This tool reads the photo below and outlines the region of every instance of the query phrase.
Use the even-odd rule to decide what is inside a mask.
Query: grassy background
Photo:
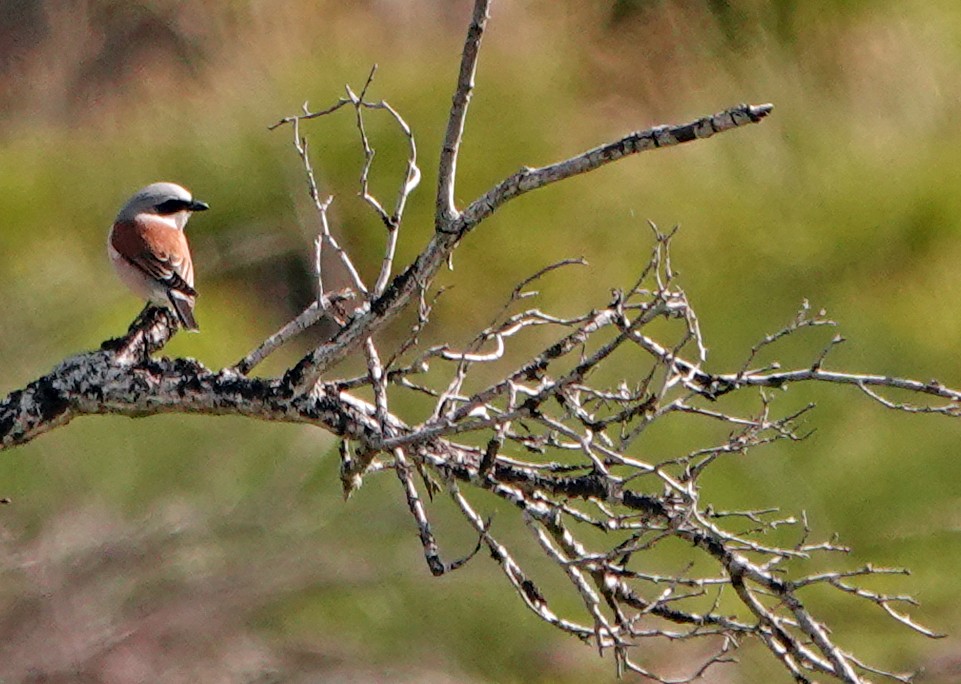
[[[588,277],[551,279],[548,293],[557,309],[580,310],[606,301],[610,287],[628,284],[650,250],[646,221],[681,226],[674,259],[696,308],[717,369],[740,363],[752,343],[790,320],[803,298],[827,309],[849,341],[833,355],[833,367],[961,384],[956,297],[961,290],[961,80],[961,5],[945,0],[888,2],[627,0],[604,2],[497,2],[483,52],[460,168],[457,200],[463,204],[521,165],[544,164],[651,124],[684,121],[742,101],[777,105],[765,123],[697,144],[627,160],[513,203],[466,241],[444,283],[456,285],[435,312],[435,332],[458,342],[487,320],[516,282],[551,260],[582,255],[593,265]],[[0,676],[14,682],[31,672],[94,681],[200,681],[574,681],[614,679],[611,661],[553,632],[522,610],[492,563],[480,559],[451,576],[431,580],[396,484],[372,478],[348,504],[341,501],[332,439],[318,430],[222,418],[166,416],[140,420],[87,418],[3,455],[0,494],[14,501],[0,510]],[[381,65],[372,94],[394,104],[415,130],[425,177],[409,208],[399,259],[411,259],[430,237],[434,170],[470,5],[446,0],[266,3],[240,0],[216,3],[9,0],[0,11],[0,394],[20,387],[66,356],[122,332],[140,306],[115,280],[104,254],[105,229],[131,191],[158,178],[181,181],[214,208],[191,223],[203,334],[176,338],[167,353],[193,356],[214,368],[233,362],[310,301],[309,263],[315,226],[288,131],[265,128],[306,101],[320,109]],[[781,402],[818,401],[807,443],[770,448],[720,466],[709,484],[718,503],[807,511],[815,530],[854,547],[851,562],[909,566],[914,574],[883,589],[917,594],[923,605],[913,613],[949,637],[933,643],[893,627],[876,611],[842,602],[823,608],[841,643],[889,668],[927,668],[926,682],[956,682],[961,665],[958,596],[961,425],[945,418],[891,414],[848,388],[792,391]],[[307,128],[337,234],[367,275],[378,267],[381,228],[355,195],[360,160],[349,114]],[[711,682],[787,681],[761,649],[746,646],[742,666],[712,672]],[[387,123],[371,120],[378,165],[375,188],[391,188],[404,146]],[[432,510],[448,557],[471,546],[440,501]],[[263,368],[276,373],[301,350],[296,347]],[[645,448],[672,453],[670,433]],[[649,654],[651,664],[670,662],[667,652]],[[829,336],[813,334],[810,352]]]

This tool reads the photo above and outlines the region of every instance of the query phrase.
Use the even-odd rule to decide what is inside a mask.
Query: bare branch
[[[300,136],[300,117],[292,117],[293,126],[294,146],[300,156],[305,172],[308,184],[309,193],[318,214],[321,230],[319,251],[325,243],[332,248],[348,273],[357,291],[366,294],[367,290],[356,269],[346,252],[341,248],[331,233],[328,222],[327,211],[333,200],[333,196],[321,201],[309,155],[307,139]],[[317,264],[320,295],[323,294],[323,282],[320,276],[320,256],[318,253]],[[306,115],[306,103],[304,106]]]
[[[475,0],[472,17],[461,57],[460,68],[438,166],[438,187],[436,199],[435,218],[439,231],[458,215],[455,204],[455,190],[457,161],[464,130],[468,108],[473,91],[481,40],[487,24],[490,0]]]
[[[233,370],[242,375],[248,375],[253,368],[261,363],[272,353],[298,335],[314,325],[327,315],[341,326],[344,321],[342,310],[343,303],[354,299],[354,293],[348,290],[342,290],[328,295],[322,294],[319,299],[310,305],[294,319],[290,321],[275,333],[266,339],[242,359],[234,365]]]
[[[563,161],[540,168],[523,168],[503,181],[469,205],[451,228],[452,232],[461,234],[470,230],[482,221],[504,203],[521,195],[574,176],[589,172],[627,156],[650,150],[663,148],[710,137],[718,133],[761,121],[773,110],[773,104],[753,105],[741,104],[718,113],[683,125],[659,126],[632,133],[618,140],[587,151]]]

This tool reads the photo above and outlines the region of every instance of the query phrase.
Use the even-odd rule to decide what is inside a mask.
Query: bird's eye
[[[170,199],[158,204],[155,208],[158,214],[163,215],[167,215],[176,213],[185,209],[189,203],[186,201],[179,199]]]

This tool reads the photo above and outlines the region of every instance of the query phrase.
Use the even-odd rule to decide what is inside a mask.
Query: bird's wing
[[[164,283],[167,288],[195,297],[197,293],[193,286],[193,269],[188,245],[183,231],[171,227],[164,223],[158,221],[158,225],[151,225],[149,220],[139,218],[132,221],[116,223],[112,235],[112,244],[116,251],[133,265],[150,276]]]

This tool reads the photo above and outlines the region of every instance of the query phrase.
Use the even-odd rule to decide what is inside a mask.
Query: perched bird
[[[157,182],[138,190],[126,203],[117,215],[108,237],[108,255],[121,280],[137,295],[150,302],[173,311],[184,329],[194,331],[199,329],[193,314],[196,294],[192,262],[184,230],[192,212],[208,210],[209,206],[205,203],[194,199],[189,191],[175,183]]]

